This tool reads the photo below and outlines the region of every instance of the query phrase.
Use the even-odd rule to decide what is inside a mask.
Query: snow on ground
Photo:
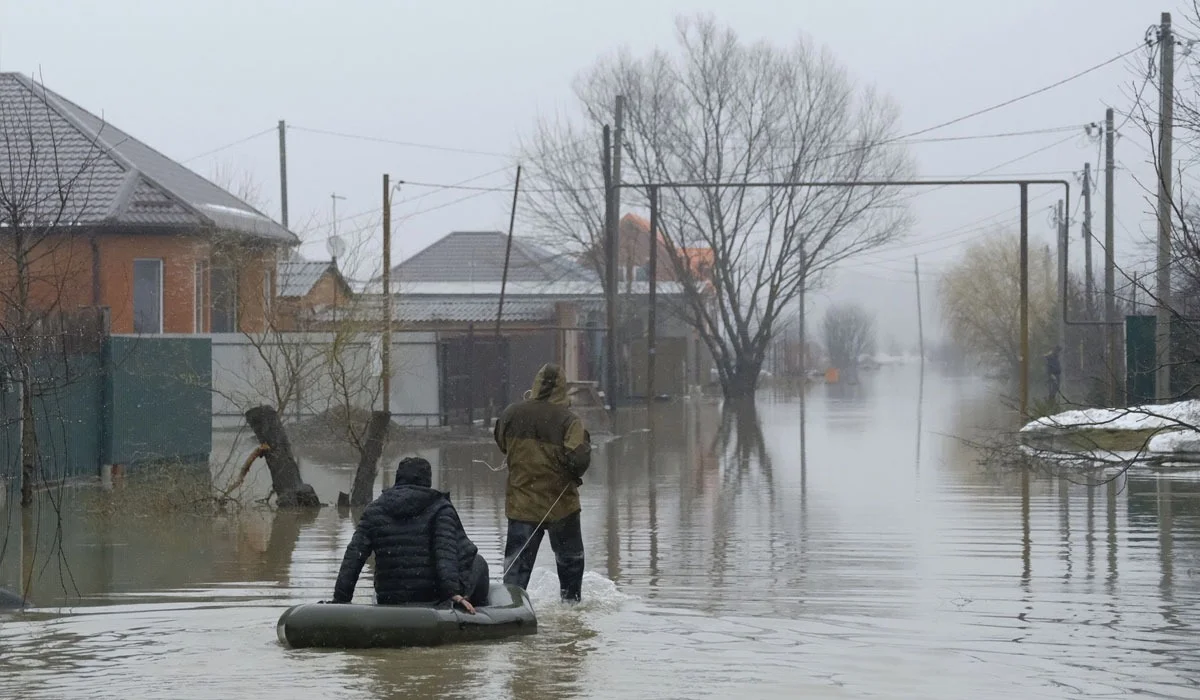
[[[1129,431],[1145,431],[1179,429],[1200,424],[1200,401],[1193,400],[1169,404],[1144,406],[1120,409],[1098,408],[1074,410],[1040,418],[1025,425],[1020,432],[1035,435],[1057,435],[1088,430]]]
[[[1200,455],[1200,431],[1187,429],[1155,434],[1148,443],[1148,450],[1153,453],[1185,454]]]

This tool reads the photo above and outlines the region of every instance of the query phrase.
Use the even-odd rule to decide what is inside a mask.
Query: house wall
[[[163,260],[162,330],[165,334],[195,333],[195,283],[196,261],[212,259],[213,247],[206,236],[104,233],[92,239],[86,236],[48,238],[32,251],[27,275],[31,304],[35,308],[56,307],[67,310],[82,306],[97,305],[110,307],[112,333],[121,334],[133,333],[133,266],[136,259],[148,258]],[[239,327],[246,332],[260,331],[264,326],[264,272],[275,269],[276,248],[260,246],[239,251],[236,258],[239,277]],[[0,304],[13,304],[17,297],[17,276],[12,254],[0,256]],[[203,332],[209,328],[211,316],[205,311]],[[206,300],[211,304],[211,288],[206,280]]]
[[[195,262],[209,258],[211,247],[207,240],[193,236],[135,235],[105,235],[98,238],[101,304],[111,308],[112,333],[125,334],[134,333],[133,298],[133,269],[135,260],[149,258],[163,260],[163,322],[162,329],[164,333],[194,333],[194,306]]]
[[[351,292],[342,285],[332,271],[326,271],[306,296],[300,297],[278,298],[274,301],[277,305],[274,326],[278,331],[298,331],[312,325],[304,321],[305,316],[311,309],[324,307],[347,306],[350,301]]]
[[[306,420],[340,405],[340,388],[348,389],[353,407],[367,409],[380,408],[379,389],[380,355],[378,337],[364,334],[340,339],[333,333],[303,332],[295,333],[237,334],[212,334],[212,416],[214,429],[244,426],[244,412],[257,404],[282,405],[284,421]],[[391,409],[398,423],[413,425],[437,425],[440,418],[439,375],[436,334],[427,332],[400,332],[393,335]],[[336,378],[330,369],[335,340],[340,342],[335,366],[342,369]]]

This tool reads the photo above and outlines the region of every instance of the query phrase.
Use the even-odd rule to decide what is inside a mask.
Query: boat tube
[[[473,615],[447,604],[434,606],[425,604],[402,605],[304,604],[291,607],[279,617],[276,633],[281,644],[291,648],[376,648],[430,646],[536,634],[537,624],[534,609],[526,591],[516,586],[492,582],[487,606],[477,606]]]

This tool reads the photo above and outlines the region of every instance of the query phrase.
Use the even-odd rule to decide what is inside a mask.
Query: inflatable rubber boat
[[[488,606],[478,606],[473,616],[456,607],[419,605],[304,604],[291,607],[282,614],[277,624],[277,633],[280,643],[288,647],[357,648],[430,646],[537,634],[536,615],[527,593],[521,587],[491,583]]]

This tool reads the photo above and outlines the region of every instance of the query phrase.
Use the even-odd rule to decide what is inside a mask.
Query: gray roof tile
[[[292,260],[278,263],[277,268],[277,292],[280,297],[302,297],[309,293],[324,274],[333,264],[329,261]]]
[[[41,208],[57,212],[58,183],[72,183],[64,210],[66,222],[107,225],[151,225],[171,227],[213,227],[230,232],[291,244],[299,242],[296,235],[237,197],[72,102],[19,74],[0,72],[0,132],[11,136],[0,140],[0,185],[18,186],[36,171]]]
[[[503,274],[507,234],[497,231],[479,232],[452,232],[393,268],[393,280],[400,285],[410,282],[472,282],[501,281]],[[591,279],[595,275],[561,255],[552,253],[529,241],[514,237],[509,266],[508,282],[556,282],[566,280]]]

